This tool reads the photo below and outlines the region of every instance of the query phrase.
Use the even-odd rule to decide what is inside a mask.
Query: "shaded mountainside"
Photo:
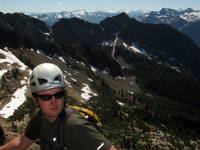
[[[36,47],[34,48],[39,47],[40,44],[46,41],[47,33],[50,33],[50,29],[45,23],[41,21],[30,17],[23,14],[16,13],[12,14],[6,14],[0,13],[0,40],[0,46],[3,47],[7,46],[14,47]]]
[[[77,18],[67,19],[62,19],[52,27],[52,33],[50,33],[50,28],[48,27],[42,22],[38,20],[22,14],[1,14],[2,18],[1,24],[2,32],[1,36],[1,40],[3,44],[7,43],[7,46],[28,47],[35,48],[39,48],[43,50],[47,53],[64,53],[71,50],[71,55],[74,55],[72,50],[66,49],[62,47],[69,45],[84,44],[93,49],[92,45],[94,46],[100,44],[105,41],[113,41],[116,33],[125,42],[130,45],[134,43],[138,45],[139,47],[144,49],[155,55],[158,55],[158,53],[164,53],[165,57],[172,57],[176,59],[183,65],[190,70],[200,79],[200,72],[196,65],[200,63],[200,49],[186,36],[182,34],[170,27],[166,25],[162,25],[144,24],[137,21],[128,17],[125,13],[123,13],[116,16],[108,18],[103,21],[99,24],[95,24],[87,22]],[[85,54],[84,59],[89,59]],[[98,66],[102,65],[99,62]],[[100,49],[95,49],[101,51],[101,47]],[[98,58],[98,51],[96,56]]]
[[[110,54],[111,54],[111,52],[112,48],[108,46],[109,47],[105,47],[100,45],[95,45],[79,44],[75,44],[77,45],[72,45],[62,46],[62,48],[60,50],[63,55],[61,56],[71,57],[79,61],[83,62],[89,66],[91,65],[96,68],[97,68],[102,71],[104,70],[110,73],[113,77],[122,76],[123,76],[120,65],[117,62],[117,61],[112,58]]]
[[[89,35],[88,24],[92,25],[94,24],[86,23],[77,18],[72,21],[68,20],[62,20],[57,23],[57,27],[59,32],[58,33],[53,25],[53,29],[54,36],[62,42],[61,44],[63,45],[74,42],[72,44],[79,43],[85,43],[91,45],[107,39],[113,40],[113,34],[118,33],[118,36],[124,41],[129,44],[136,43],[139,47],[144,48],[148,51],[155,55],[158,53],[164,53],[168,57],[173,57],[176,59],[186,67],[190,69],[200,79],[200,72],[196,64],[200,64],[200,49],[195,45],[193,41],[183,34],[182,34],[169,26],[165,25],[161,25],[145,24],[139,22],[133,19],[130,19],[126,14],[122,13],[122,14],[103,20],[100,25],[94,25],[99,28],[102,26],[104,30],[108,33],[108,36],[104,37],[104,39],[98,34],[103,35],[104,32],[102,30],[98,30],[101,32],[97,32],[91,28],[89,28],[97,34]],[[67,30],[72,28],[68,26],[70,24],[69,22],[78,24],[78,22],[83,22],[81,28],[73,24],[73,30]],[[67,22],[66,27],[63,22]],[[114,23],[117,26],[113,26]],[[87,24],[87,27],[84,25]],[[92,37],[95,36],[95,38]]]
[[[119,32],[120,28],[124,25],[125,25],[125,23],[129,21],[130,18],[124,13],[122,13],[116,16],[107,18],[104,20],[100,22],[100,24],[104,29],[105,31],[111,34]]]
[[[143,48],[148,51],[154,54],[161,52],[163,52],[166,56],[175,58],[186,67],[191,69],[191,70],[198,78],[200,77],[200,73],[198,67],[195,65],[200,63],[200,49],[195,45],[193,41],[186,36],[175,30],[169,26],[165,25],[161,25],[145,24],[140,23],[135,20],[130,20],[130,22],[125,25],[120,31],[118,35],[128,43],[133,44],[131,43],[136,43],[139,47]]]
[[[164,53],[166,58],[166,56],[175,58],[176,59],[186,67],[191,69],[194,74],[199,78],[200,77],[200,73],[198,67],[195,65],[200,63],[200,49],[195,45],[193,41],[186,36],[177,31],[169,26],[165,25],[144,24],[137,21],[133,19],[128,19],[128,15],[127,17],[124,13],[117,16],[110,18],[107,19],[101,22],[101,24],[105,29],[107,31],[112,31],[112,33],[117,33],[118,31],[118,36],[122,39],[127,43],[131,45],[133,43],[138,45],[139,47],[144,49],[148,52],[152,54],[157,55],[160,53]],[[116,28],[112,28],[114,23]]]
[[[190,37],[192,37],[192,38],[195,42],[200,48],[200,37],[199,39],[200,31],[200,21],[194,21],[196,22],[191,22],[183,26],[180,30],[183,34],[184,33]]]
[[[177,101],[192,105],[195,107],[200,107],[200,103],[198,99],[200,96],[199,89],[200,91],[200,83],[196,77],[189,71],[182,67],[177,68],[177,69],[170,67],[167,65],[163,63],[158,63],[155,61],[153,61],[145,56],[138,53],[134,53],[122,47],[118,47],[116,50],[115,56],[116,58],[121,57],[123,57],[125,62],[131,65],[127,68],[123,69],[124,74],[134,74],[137,78],[136,80],[139,85],[148,91],[150,90],[152,94],[153,93],[161,96],[170,98]]]
[[[84,43],[89,45],[93,45],[93,44],[102,42],[103,40],[107,40],[109,39],[109,35],[97,24],[89,23],[77,18],[74,18],[70,19],[62,19],[52,27],[53,32],[55,41],[58,43],[63,45],[72,44]]]
[[[193,33],[197,30],[198,31],[197,27],[197,23],[200,19],[199,17],[200,11],[189,8],[184,10],[179,10],[179,11],[172,9],[166,8],[164,8],[159,11],[153,11],[148,13],[144,15],[139,17],[138,20],[144,23],[159,24],[165,24],[169,25],[174,28],[189,36],[199,47],[200,43],[198,39],[200,39],[200,37],[198,33]],[[185,29],[182,29],[183,28]]]

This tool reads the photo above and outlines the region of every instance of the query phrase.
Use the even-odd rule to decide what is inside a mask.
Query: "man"
[[[92,124],[92,123],[83,118],[79,113],[71,113],[66,120],[67,114],[65,110],[65,90],[64,92],[65,83],[63,74],[59,67],[53,64],[49,63],[44,63],[35,67],[32,73],[30,80],[30,87],[34,100],[41,110],[35,113],[35,114],[28,124],[25,131],[24,136],[16,138],[0,148],[0,150],[24,150],[28,148],[35,140],[39,138],[40,142],[41,150],[65,150],[63,149],[70,150],[117,150],[102,134],[100,134]],[[60,139],[60,130],[65,134]]]

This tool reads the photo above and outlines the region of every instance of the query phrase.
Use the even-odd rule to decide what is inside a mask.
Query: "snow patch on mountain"
[[[25,94],[27,90],[27,88],[28,87],[24,86],[23,87],[19,89],[14,93],[12,99],[11,97],[11,101],[0,110],[0,116],[4,118],[7,118],[13,115],[15,110],[17,110],[19,106],[20,106],[25,102],[26,98]]]
[[[91,82],[92,82],[94,81],[90,78],[87,79]]]
[[[200,20],[200,11],[196,11],[194,12],[187,13],[189,12],[187,12],[180,16],[181,18],[189,22]]]
[[[0,49],[0,54],[4,55],[5,57],[5,59],[0,59],[0,63],[2,63],[6,62],[12,64],[16,63],[20,65],[21,66],[20,69],[23,70],[24,70],[28,67],[23,63],[14,55],[9,51]]]
[[[113,42],[114,41],[110,40],[108,41],[104,41],[103,40],[102,45],[112,46]]]
[[[62,62],[66,64],[66,62],[63,57],[59,57],[59,58]]]
[[[25,92],[26,94],[27,88],[25,84],[27,82],[28,78],[26,77],[23,78],[25,79],[21,81],[22,88],[17,89],[13,95],[10,102],[3,107],[0,111],[0,116],[4,118],[7,118],[13,115],[14,111],[17,110],[20,105],[23,104],[26,99]],[[4,48],[4,50],[2,49],[0,49],[0,54],[4,56],[3,58],[0,58],[0,63],[8,63],[6,67],[9,68],[10,68],[12,64],[18,64],[20,70],[27,70],[28,67],[23,63],[14,55],[7,49],[9,48]],[[9,70],[2,69],[1,71],[0,69],[0,77]],[[30,74],[30,72],[32,71],[28,70]]]
[[[0,80],[1,78],[3,75],[3,74],[7,72],[7,70],[0,70]]]
[[[143,50],[142,52],[139,48],[137,48],[135,44],[132,44],[132,46],[130,46],[125,43],[123,43],[124,47],[133,52],[138,53],[144,54]]]
[[[93,66],[90,66],[92,71],[95,72],[97,72],[99,70]]]
[[[81,96],[82,98],[87,101],[88,100],[93,96],[98,96],[96,93],[92,92],[88,85],[85,83],[83,83],[84,87],[80,90],[84,92],[81,94]]]

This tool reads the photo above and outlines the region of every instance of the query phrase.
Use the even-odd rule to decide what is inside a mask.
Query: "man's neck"
[[[53,123],[57,118],[58,117],[54,117],[46,116],[44,117],[51,123]]]

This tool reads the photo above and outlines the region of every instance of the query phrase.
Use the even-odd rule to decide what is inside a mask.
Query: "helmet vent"
[[[55,81],[60,81],[61,83],[61,75],[59,75],[55,77],[54,80]]]
[[[33,82],[32,81],[31,86],[36,86],[35,82]]]
[[[48,82],[46,79],[38,78],[38,81],[40,85],[42,85]]]

